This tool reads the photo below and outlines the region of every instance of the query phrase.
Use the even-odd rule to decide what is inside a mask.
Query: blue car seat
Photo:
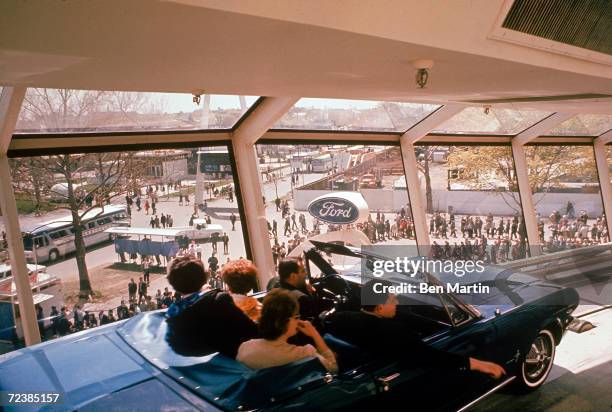
[[[344,372],[352,369],[366,362],[368,358],[368,353],[360,348],[352,344],[338,338],[329,333],[327,333],[322,337],[331,350],[336,353],[340,372]]]
[[[320,385],[324,383],[327,372],[318,358],[311,357],[285,365],[258,370],[251,369],[236,360],[215,352],[205,356],[185,356],[175,353],[165,338],[167,328],[163,311],[145,313],[129,320],[117,330],[119,335],[151,363],[178,382],[183,383],[200,394],[203,398],[214,401],[218,405],[229,410],[257,408],[272,404],[276,404],[286,397],[291,396],[311,385]]]

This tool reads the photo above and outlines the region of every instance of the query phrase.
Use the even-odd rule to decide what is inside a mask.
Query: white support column
[[[12,186],[10,166],[6,155],[25,93],[26,89],[22,87],[15,88],[11,87],[5,87],[0,98],[0,207],[7,237],[11,268],[19,302],[20,317],[26,345],[30,346],[41,341],[37,321],[25,257],[15,198]]]
[[[196,176],[195,198],[194,201],[196,205],[203,204],[204,192],[204,181],[203,176],[201,172],[201,154],[200,152],[202,148],[198,147],[197,152]]]
[[[612,234],[612,184],[610,183],[611,177],[609,171],[609,166],[607,158],[607,148],[605,144],[612,141],[612,131],[610,131],[595,139],[594,140],[594,148],[596,164],[598,173],[601,192],[608,231],[609,234]]]
[[[441,124],[454,116],[466,107],[460,105],[450,104],[442,107],[418,123],[406,132],[400,138],[400,148],[402,155],[405,176],[406,182],[416,235],[418,250],[421,255],[428,255],[431,242],[429,235],[428,228],[425,204],[420,187],[418,175],[419,174],[418,165],[414,148],[414,143],[421,139]]]
[[[232,140],[237,170],[247,226],[254,262],[258,268],[259,274],[259,285],[262,289],[266,287],[268,281],[276,275],[272,256],[272,252],[268,233],[267,222],[263,200],[263,186],[260,181],[258,161],[255,149],[255,142],[279,119],[297,102],[298,98],[290,97],[272,97],[264,99],[233,133]]]
[[[534,201],[529,180],[527,162],[524,147],[525,144],[533,140],[568,119],[575,115],[571,113],[555,113],[532,126],[516,136],[512,140],[512,148],[517,180],[523,213],[523,217],[528,238],[531,256],[537,256],[542,254],[542,245],[543,239],[539,239],[539,233],[538,228]]]
[[[536,214],[531,187],[529,181],[527,164],[524,146],[513,139],[512,144],[512,152],[514,160],[516,175],[523,213],[523,217],[528,238],[531,256],[537,256],[542,254],[542,240],[539,236]]]
[[[400,147],[402,154],[403,164],[413,221],[415,228],[417,243],[417,247],[421,255],[428,255],[429,246],[431,241],[429,236],[425,206],[419,182],[418,173],[418,166],[413,144],[407,138],[400,137]]]
[[[25,95],[26,88],[22,87],[4,87],[2,92],[0,95],[0,155],[6,155],[19,114],[22,102]]]

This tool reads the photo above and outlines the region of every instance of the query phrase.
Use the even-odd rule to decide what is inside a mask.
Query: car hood
[[[453,293],[463,301],[476,306],[483,305],[492,305],[500,307],[513,307],[529,303],[535,303],[545,305],[570,305],[578,302],[577,294],[571,289],[549,283],[530,275],[512,269],[496,266],[486,266],[483,271],[460,276],[437,273],[432,274],[443,284],[458,284],[462,286],[474,286],[471,290]]]
[[[130,350],[120,337],[114,331],[118,325],[112,324],[12,352],[0,356],[0,390],[12,392],[44,392],[63,393],[63,398],[61,404],[56,405],[58,410],[72,410],[81,408],[92,401],[109,395],[124,388],[138,384],[152,378],[151,372],[142,368],[143,360]]]

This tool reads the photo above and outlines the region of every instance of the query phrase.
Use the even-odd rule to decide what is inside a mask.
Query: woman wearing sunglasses
[[[280,289],[273,289],[264,299],[259,326],[261,339],[252,339],[240,345],[236,359],[252,369],[260,369],[283,365],[309,357],[317,357],[328,371],[337,372],[338,368],[334,354],[328,347],[315,327],[308,321],[299,320],[299,305],[297,299],[287,291]],[[309,344],[303,346],[293,345],[287,342],[290,337],[294,336],[298,331],[309,337],[314,341],[314,346]]]

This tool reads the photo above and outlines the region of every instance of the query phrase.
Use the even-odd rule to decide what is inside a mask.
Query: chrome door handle
[[[389,391],[390,387],[390,382],[394,380],[400,376],[400,373],[394,373],[394,374],[384,377],[377,377],[376,380],[380,385],[383,391],[385,392]]]

